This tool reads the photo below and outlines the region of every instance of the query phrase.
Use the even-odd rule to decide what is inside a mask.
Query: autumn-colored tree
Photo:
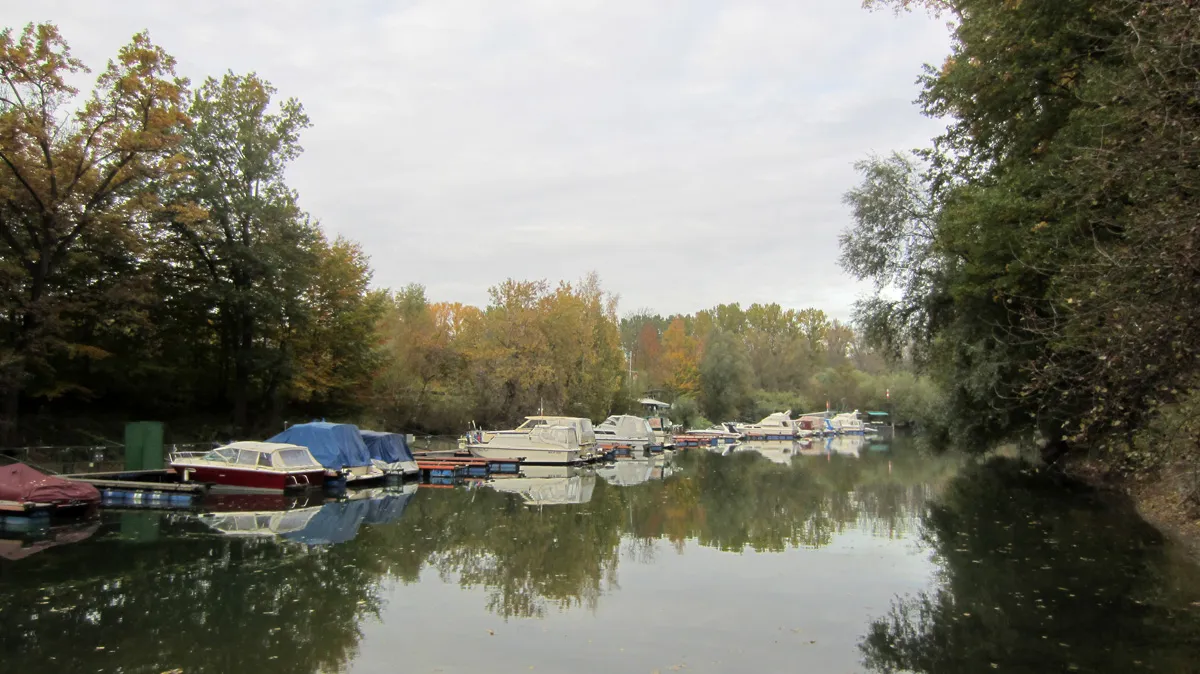
[[[78,109],[69,109],[79,92],[69,82],[88,69],[72,52],[54,24],[47,23],[0,31],[0,281],[0,388],[4,392],[3,430],[15,428],[21,395],[54,397],[73,385],[55,378],[53,360],[63,355],[105,357],[86,342],[71,342],[71,311],[94,311],[101,302],[87,301],[102,292],[120,305],[133,274],[112,275],[113,268],[92,269],[93,263],[106,257],[131,258],[145,245],[148,224],[160,207],[155,186],[172,182],[182,165],[177,149],[188,118],[183,110],[187,81],[174,75],[175,60],[141,33],[116,53]],[[93,276],[91,284],[79,284],[76,273]]]
[[[699,347],[694,337],[687,334],[684,321],[679,317],[671,322],[663,336],[663,354],[664,386],[677,395],[693,394],[699,389]]]

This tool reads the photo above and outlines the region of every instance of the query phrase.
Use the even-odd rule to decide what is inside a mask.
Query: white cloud
[[[77,54],[98,69],[133,33],[146,27],[194,82],[227,71],[255,71],[304,103],[315,125],[302,139],[307,151],[290,172],[303,204],[331,231],[358,239],[372,255],[379,285],[425,284],[432,298],[484,304],[487,287],[508,277],[574,279],[595,268],[628,310],[647,305],[668,314],[733,301],[815,306],[845,318],[860,287],[837,268],[837,233],[849,223],[840,195],[856,181],[851,163],[869,153],[923,146],[939,126],[914,108],[920,64],[940,61],[947,49],[946,29],[927,17],[867,13],[853,0],[664,0],[660,1],[454,0],[395,2],[238,2],[170,3],[136,0],[107,3],[49,0],[34,4],[3,0],[0,11],[5,26],[47,19],[58,23]]]

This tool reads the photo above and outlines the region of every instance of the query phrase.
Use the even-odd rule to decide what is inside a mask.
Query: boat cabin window
[[[314,465],[311,457],[308,451],[299,448],[295,449],[283,449],[276,452],[276,465],[283,467],[295,467],[310,466]]]
[[[271,467],[272,465],[271,454],[264,452],[260,452],[258,458],[257,465],[261,467]]]
[[[207,461],[234,463],[237,457],[238,450],[226,447],[210,451],[201,458]]]
[[[519,430],[529,430],[539,426],[547,425],[547,421],[544,419],[529,419],[516,428]]]
[[[261,452],[250,450],[241,450],[237,459],[237,463],[241,465],[256,465],[258,462],[258,458]]]

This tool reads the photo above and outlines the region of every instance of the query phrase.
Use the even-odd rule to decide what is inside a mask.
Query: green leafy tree
[[[699,398],[706,416],[717,421],[735,419],[741,410],[747,408],[750,395],[752,372],[743,343],[734,335],[718,329],[709,334],[699,367]]]
[[[304,294],[319,263],[317,253],[321,239],[319,228],[298,208],[296,193],[285,184],[285,168],[300,154],[299,133],[310,124],[298,100],[288,99],[272,109],[273,87],[253,74],[243,76],[228,73],[219,80],[210,77],[193,97],[190,112],[194,122],[183,145],[191,171],[178,196],[179,202],[196,204],[204,213],[183,212],[172,221],[171,232],[189,249],[192,264],[204,273],[202,292],[211,299],[217,316],[221,381],[233,408],[234,426],[246,427],[251,397],[270,398],[290,376],[290,325],[305,320]]]

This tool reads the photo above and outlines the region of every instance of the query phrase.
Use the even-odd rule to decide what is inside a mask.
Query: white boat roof
[[[667,408],[671,407],[671,404],[651,398],[646,397],[639,400],[639,404]]]
[[[229,448],[243,450],[247,450],[265,452],[271,452],[283,449],[305,449],[307,452],[307,448],[297,445],[286,443],[278,443],[255,441],[238,441],[223,446],[219,449]]]

